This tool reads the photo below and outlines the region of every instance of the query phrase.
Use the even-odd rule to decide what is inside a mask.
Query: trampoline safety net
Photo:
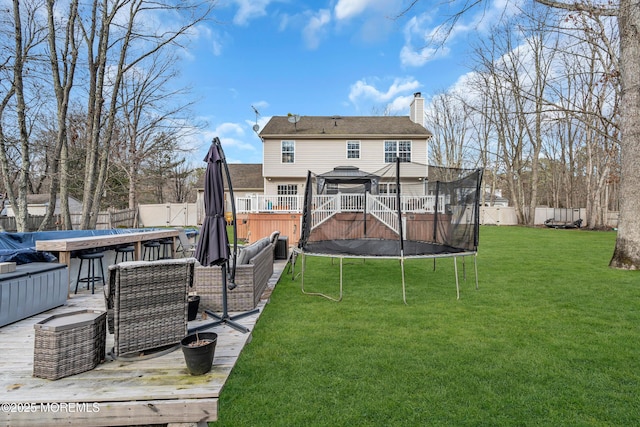
[[[298,247],[301,252],[342,256],[401,257],[427,257],[473,251],[477,251],[479,227],[479,204],[482,175],[482,169],[455,169],[422,165],[398,160],[377,172],[365,172],[353,167],[341,167],[320,175],[308,171],[305,193],[301,235]]]

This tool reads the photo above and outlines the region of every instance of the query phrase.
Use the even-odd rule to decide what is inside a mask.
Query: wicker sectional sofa
[[[229,311],[243,311],[255,308],[273,272],[275,243],[278,237],[266,237],[242,248],[238,253],[235,280],[236,288],[227,291],[227,307]],[[209,309],[213,311],[222,311],[222,279],[220,266],[196,266],[194,277],[194,285],[196,293],[200,296],[200,309]]]

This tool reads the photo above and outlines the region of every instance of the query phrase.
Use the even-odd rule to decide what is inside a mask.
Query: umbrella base
[[[196,331],[210,328],[216,326],[225,324],[239,331],[239,332],[246,333],[250,331],[249,329],[233,321],[236,319],[239,319],[259,312],[259,309],[255,309],[250,311],[232,316],[229,316],[226,312],[221,315],[219,315],[209,310],[205,310],[205,313],[209,316],[219,320],[203,325],[201,325],[195,328],[189,329],[189,334]]]

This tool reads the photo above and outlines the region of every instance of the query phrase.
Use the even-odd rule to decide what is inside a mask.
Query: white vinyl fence
[[[164,226],[174,227],[199,226],[201,221],[198,218],[198,211],[196,203],[168,203],[164,204],[143,204],[139,205],[139,227],[166,227]]]

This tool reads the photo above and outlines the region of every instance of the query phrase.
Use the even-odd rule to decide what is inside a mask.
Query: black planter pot
[[[192,321],[196,319],[198,311],[199,306],[200,298],[199,296],[193,296],[193,295],[188,297],[188,321]]]
[[[212,332],[200,332],[189,335],[180,341],[187,368],[191,375],[203,375],[211,370],[217,341],[217,334]],[[191,346],[190,344],[198,341],[206,342],[201,345],[195,346]]]

